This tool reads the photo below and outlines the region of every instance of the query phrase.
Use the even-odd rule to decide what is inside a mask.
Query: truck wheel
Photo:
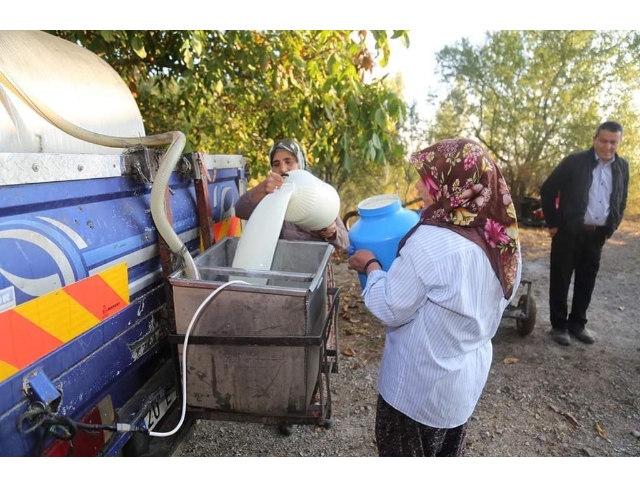
[[[325,419],[320,425],[326,429],[331,429],[334,425],[334,421],[331,419]]]
[[[122,450],[122,455],[125,457],[138,457],[145,456],[149,453],[151,437],[148,435],[140,433],[133,433],[130,438],[124,446]]]
[[[517,331],[521,336],[525,336],[529,334],[533,331],[535,325],[537,312],[537,308],[534,299],[526,295],[522,295],[518,302],[518,308],[524,310],[527,308],[527,300],[528,302],[528,315],[526,319],[516,319],[516,325]]]

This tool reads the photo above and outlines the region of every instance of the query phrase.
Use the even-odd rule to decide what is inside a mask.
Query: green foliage
[[[306,150],[313,172],[339,190],[379,174],[379,167],[389,164],[401,164],[404,152],[399,130],[404,122],[406,107],[398,94],[383,81],[364,83],[364,75],[374,67],[373,54],[367,48],[367,38],[373,38],[380,65],[385,65],[390,54],[387,31],[51,31],[57,35],[79,43],[99,55],[119,72],[136,98],[143,116],[147,134],[179,129],[187,135],[187,149],[211,153],[241,153],[250,161],[254,178],[269,173],[267,150],[276,138],[291,137],[298,139]],[[408,31],[393,31],[390,38],[400,38],[408,46]]]
[[[617,120],[626,126],[624,143],[619,153],[637,162],[640,133],[629,128],[637,126],[638,109],[629,93],[640,88],[638,53],[640,37],[636,31],[500,31],[487,33],[484,45],[472,46],[465,38],[453,46],[444,47],[437,55],[441,75],[448,88],[448,95],[439,107],[435,121],[430,130],[430,137],[433,141],[454,136],[465,136],[477,139],[492,152],[504,173],[516,198],[537,193],[540,184],[566,154],[588,148],[597,126],[606,119]]]
[[[617,152],[629,162],[630,168],[629,197],[627,204],[627,213],[632,214],[640,214],[640,119],[636,110],[628,110],[629,104],[625,103],[620,109],[616,110],[616,116],[618,121],[623,125],[624,129],[623,139]]]

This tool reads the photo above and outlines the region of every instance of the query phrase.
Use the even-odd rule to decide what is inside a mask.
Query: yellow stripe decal
[[[7,378],[95,326],[125,308],[129,304],[128,275],[126,262],[114,266],[98,274],[86,278],[0,313],[0,382]]]

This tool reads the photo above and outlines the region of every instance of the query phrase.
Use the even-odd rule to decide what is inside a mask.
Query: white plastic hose
[[[167,437],[172,435],[179,431],[184,421],[186,414],[186,400],[187,396],[186,392],[187,374],[187,355],[188,339],[192,328],[199,318],[202,312],[210,301],[222,290],[226,287],[232,284],[249,284],[248,282],[237,280],[231,280],[221,285],[208,296],[203,301],[197,309],[192,318],[186,330],[182,353],[182,398],[181,417],[177,425],[170,432],[159,432],[149,431],[149,436],[160,437]]]
[[[199,279],[199,274],[192,257],[186,247],[175,232],[167,218],[164,206],[165,192],[172,172],[181,156],[187,140],[183,133],[176,131],[141,137],[122,137],[99,134],[79,127],[60,116],[34,97],[27,94],[6,74],[0,70],[0,83],[8,89],[48,122],[70,135],[84,141],[109,147],[126,148],[140,145],[155,146],[171,144],[161,159],[159,168],[151,192],[150,204],[152,217],[159,233],[167,243],[171,251],[179,255],[184,259],[186,276],[191,279]]]

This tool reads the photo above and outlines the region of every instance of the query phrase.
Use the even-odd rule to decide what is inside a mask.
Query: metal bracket
[[[23,386],[25,394],[29,397],[32,402],[39,402],[49,407],[52,411],[56,411],[62,398],[62,394],[44,372],[39,370],[27,378]]]
[[[123,154],[123,173],[128,174],[134,177],[139,181],[145,184],[152,184],[159,168],[159,162],[162,152],[141,146],[127,149]]]
[[[183,155],[177,165],[177,172],[183,176],[193,180],[198,180],[202,179],[202,170],[204,162],[203,155],[197,151],[193,153],[188,153]]]
[[[159,323],[153,318],[152,318],[148,332],[138,340],[128,345],[131,352],[132,358],[135,362],[157,344],[164,337]]]

